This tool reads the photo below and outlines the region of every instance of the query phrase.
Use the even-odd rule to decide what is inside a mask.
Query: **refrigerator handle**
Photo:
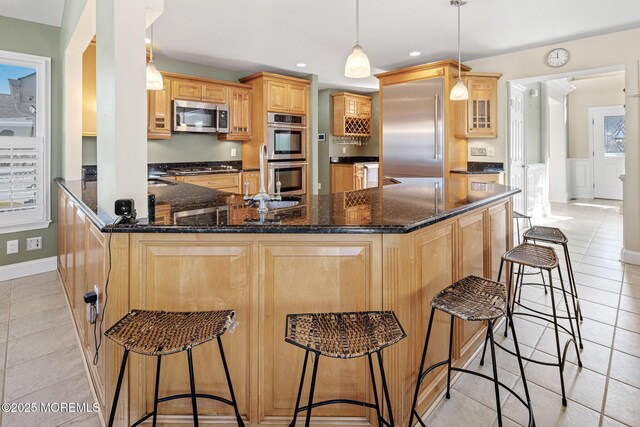
[[[434,97],[434,151],[433,156],[434,160],[438,160],[440,157],[440,153],[438,152],[439,140],[439,104],[440,96],[436,94]]]

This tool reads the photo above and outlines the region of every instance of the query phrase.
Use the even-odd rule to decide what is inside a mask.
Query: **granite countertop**
[[[467,168],[463,169],[451,170],[450,173],[461,174],[496,174],[504,172],[504,167],[503,163],[499,162],[467,162]]]
[[[472,175],[477,174],[498,174],[504,172],[503,170],[484,170],[480,171],[462,170],[450,170],[450,173],[459,174],[468,174]]]
[[[353,156],[349,157],[330,157],[330,163],[335,164],[345,164],[364,163],[379,162],[379,157],[375,156]]]
[[[245,206],[242,195],[229,193],[185,183],[180,183],[159,187],[149,186],[150,212],[155,212],[155,218],[141,220],[137,224],[112,226],[113,219],[97,209],[97,181],[67,181],[57,177],[56,182],[70,193],[87,216],[102,231],[126,232],[247,233],[407,233],[518,193],[520,190],[497,184],[486,184],[472,191],[466,184],[441,178],[399,178],[381,187],[350,192],[321,195],[307,195],[298,197],[299,205],[289,208],[270,210],[264,223],[257,223],[257,208]],[[182,216],[185,212],[194,211],[207,208],[212,213],[207,216]],[[161,217],[160,212],[171,213]]]

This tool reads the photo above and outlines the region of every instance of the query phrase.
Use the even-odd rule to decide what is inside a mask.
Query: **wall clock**
[[[557,68],[564,66],[568,62],[570,58],[570,54],[566,49],[562,48],[557,48],[552,50],[547,54],[546,59],[547,64],[552,67]]]

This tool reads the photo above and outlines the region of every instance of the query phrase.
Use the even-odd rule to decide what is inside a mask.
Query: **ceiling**
[[[35,22],[59,27],[61,24],[65,0],[0,0],[0,16],[7,16],[13,18]]]
[[[321,88],[377,89],[377,78],[349,79],[343,75],[345,61],[355,41],[355,0],[164,0],[164,12],[155,25],[155,45],[158,52],[169,57],[238,71],[243,74],[266,70],[296,75],[317,74]],[[462,57],[463,61],[600,34],[640,27],[640,0],[618,0],[614,2],[599,0],[469,0],[462,8]],[[374,73],[456,56],[456,9],[449,4],[449,0],[362,0],[360,5],[361,17],[360,41],[370,59]],[[0,14],[59,26],[65,0],[0,0]],[[422,51],[422,56],[408,57],[410,51]],[[296,63],[307,63],[307,68],[297,68]]]

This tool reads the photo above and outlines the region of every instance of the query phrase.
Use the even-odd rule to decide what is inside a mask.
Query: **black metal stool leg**
[[[409,426],[413,426],[413,419],[416,411],[417,401],[419,393],[421,382],[420,380],[422,376],[423,371],[426,358],[427,350],[435,312],[435,308],[432,308],[429,320],[425,342],[423,347],[423,351],[419,370],[417,380],[416,387],[413,400],[412,411],[410,417]]]
[[[388,389],[386,379],[381,352],[380,350],[376,352],[378,360],[381,377],[382,386],[387,408],[388,409],[389,419],[390,426],[395,426],[394,420],[391,403]]]
[[[157,356],[157,364],[155,384],[154,399],[153,419],[152,424],[153,427],[156,427],[158,411],[157,412],[158,404],[158,398],[159,390],[160,376],[161,360],[162,356]]]
[[[580,316],[578,320],[583,321],[582,311],[581,310],[577,287],[570,257],[567,244],[563,244],[564,251],[566,264],[568,271],[569,278],[569,282],[572,294],[572,298],[575,312],[576,312],[576,317]]]
[[[450,384],[451,374],[452,352],[452,347],[454,327],[454,319],[453,314],[451,317],[450,328],[449,347],[447,365],[447,387],[446,398],[449,399],[450,397]]]
[[[535,425],[535,420],[533,414],[533,410],[527,383],[523,364],[516,332],[513,322],[511,321],[510,323],[514,344],[516,355],[518,361],[520,373],[522,380],[525,393],[525,396],[530,414],[531,421],[530,425],[534,427]],[[507,317],[510,318],[512,317],[512,313],[507,305]]]
[[[517,280],[514,285],[513,275],[514,277],[513,268],[513,263],[509,263],[510,269],[509,267],[508,273],[509,281],[508,279],[507,298],[506,304],[510,306],[511,310],[513,311],[516,294],[517,288]],[[508,328],[509,319],[506,319],[505,324],[504,336],[507,337],[509,333],[507,332]]]
[[[497,367],[496,359],[495,354],[495,346],[493,334],[493,321],[488,321],[488,332],[490,340],[492,362],[493,366],[493,372],[494,384],[496,400],[496,406],[498,422],[498,426],[502,427],[501,405],[499,389],[499,383]]]
[[[122,361],[115,392],[111,410],[108,425],[108,427],[112,427],[114,422],[115,416],[119,395],[121,388],[127,361],[129,350],[125,349]]]
[[[305,355],[300,383],[296,401],[295,409],[293,418],[288,427],[294,427],[296,423],[297,417],[299,410],[299,406],[305,378],[307,363],[308,362],[309,350],[305,350]]]
[[[315,387],[318,366],[319,362],[320,354],[316,353],[315,356],[314,365],[311,383],[309,394],[307,411],[305,423],[305,427],[309,427],[312,409],[313,402],[313,398]]]
[[[231,398],[232,405],[234,410],[238,426],[244,426],[244,423],[239,413],[238,407],[229,371],[220,336],[218,336],[217,339],[220,353],[223,364],[224,369],[227,382]]]
[[[516,279],[516,287],[518,291],[518,298],[517,300],[519,304],[521,300],[521,295],[523,286],[524,270],[524,265],[520,264],[518,269],[518,273]],[[515,303],[515,292],[514,294],[514,298],[513,303]]]
[[[556,310],[556,307],[551,269],[548,272],[550,287],[550,292],[552,303],[552,307],[553,319],[555,334],[557,354],[558,361],[559,367],[560,379],[562,395],[562,402],[563,406],[567,406],[567,401],[565,391],[564,380],[563,376],[564,360],[560,348],[560,340],[558,326],[558,322]]]
[[[379,402],[377,387],[375,379],[375,375],[371,355],[370,353],[367,355],[370,369],[371,380],[375,402],[375,408],[378,422],[378,426],[382,427],[382,421],[381,408]]]
[[[197,427],[199,426],[198,416],[197,409],[197,400],[196,395],[194,375],[192,355],[192,349],[188,349],[187,352],[189,372],[190,387],[191,393],[192,408],[193,414],[194,426]]]
[[[484,343],[483,348],[482,356],[480,362],[480,366],[483,366],[484,364],[484,360],[486,352],[487,345],[489,341],[489,332],[490,334],[489,328],[488,328]]]
[[[576,340],[576,335],[573,324],[573,320],[571,314],[570,307],[568,302],[567,293],[564,284],[563,278],[561,272],[560,267],[558,267],[559,278],[564,297],[565,307],[567,311],[567,315],[571,331],[571,333],[574,343],[578,359],[578,363],[579,367],[582,367],[580,352],[578,348],[578,344]],[[578,316],[578,314],[574,312],[577,328],[578,333],[578,337],[580,344],[580,348],[583,348],[580,332]]]

